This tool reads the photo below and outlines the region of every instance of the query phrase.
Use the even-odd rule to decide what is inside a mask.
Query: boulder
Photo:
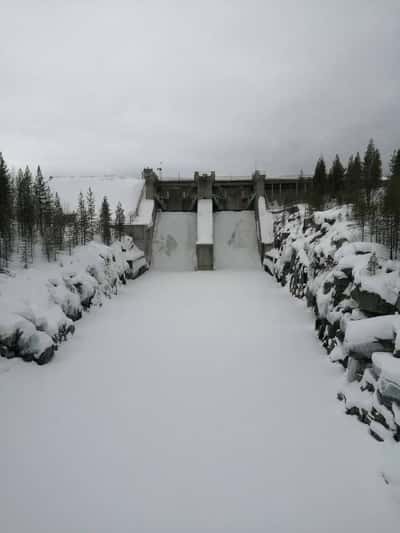
[[[396,306],[391,304],[383,299],[379,294],[370,291],[366,291],[361,289],[359,284],[356,284],[351,293],[352,298],[357,302],[361,310],[367,313],[372,316],[385,315],[390,315],[396,313]]]

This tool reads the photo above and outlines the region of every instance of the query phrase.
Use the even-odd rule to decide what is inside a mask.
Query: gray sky
[[[190,174],[195,170],[215,169],[219,174],[250,173],[256,165],[271,174],[296,173],[301,169],[312,170],[318,156],[323,153],[329,162],[337,151],[346,160],[350,151],[363,150],[370,136],[374,138],[386,160],[394,147],[400,147],[400,0],[394,0],[230,0],[128,0],[99,1],[95,0],[0,0],[0,149],[9,165],[41,164],[45,174],[132,173],[147,165],[157,167],[162,160],[165,174]]]

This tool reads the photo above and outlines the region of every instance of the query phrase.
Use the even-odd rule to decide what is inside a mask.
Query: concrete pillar
[[[257,200],[260,196],[265,197],[265,182],[266,176],[265,174],[261,174],[259,171],[255,171],[252,177],[254,185],[254,190]]]
[[[215,172],[213,171],[209,174],[203,173],[205,174],[200,174],[196,171],[194,174],[194,180],[197,186],[197,199],[212,199],[213,193],[213,187],[215,180]]]
[[[155,199],[157,189],[158,177],[156,173],[150,168],[145,168],[142,173],[143,178],[145,181],[145,199]]]

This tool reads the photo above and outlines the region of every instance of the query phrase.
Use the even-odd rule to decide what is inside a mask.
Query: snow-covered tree
[[[0,266],[7,266],[12,247],[12,238],[13,234],[12,231],[13,199],[13,190],[12,183],[7,166],[0,152]]]
[[[108,201],[106,196],[105,196],[102,203],[99,222],[100,230],[101,237],[103,242],[108,245],[111,243],[111,213]]]
[[[84,245],[87,243],[88,239],[89,225],[88,214],[84,197],[82,192],[80,192],[78,202],[78,207],[77,212],[79,228],[80,244]]]
[[[87,204],[87,210],[88,230],[87,235],[89,241],[94,239],[96,231],[97,220],[96,213],[95,198],[92,189],[89,187],[86,198]]]
[[[116,209],[115,215],[115,219],[114,224],[115,230],[118,240],[122,240],[121,239],[124,233],[125,217],[125,213],[123,208],[121,202],[118,202]]]

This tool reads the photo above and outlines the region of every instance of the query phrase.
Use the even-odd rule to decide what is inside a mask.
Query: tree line
[[[3,157],[0,152],[0,268],[7,268],[11,258],[18,258],[26,268],[34,261],[35,249],[38,245],[48,261],[55,260],[58,253],[68,250],[70,254],[75,246],[84,245],[98,235],[105,244],[110,245],[113,235],[120,240],[124,234],[125,214],[120,201],[116,208],[114,222],[107,197],[103,198],[99,214],[97,213],[94,194],[90,186],[85,196],[81,191],[79,194],[77,208],[69,212],[63,208],[58,194],[52,192],[49,183],[43,176],[39,165],[34,177],[28,166],[23,170],[19,169],[15,177],[9,170]]]
[[[388,246],[391,258],[397,258],[400,250],[400,149],[394,150],[390,161],[388,178],[383,181],[381,155],[372,138],[368,144],[363,157],[358,152],[350,157],[345,167],[337,154],[328,170],[323,157],[318,158],[312,181],[312,186],[306,195],[305,200],[312,210],[319,210],[334,205],[349,204],[352,209],[353,216],[360,228],[362,241],[367,238]]]

